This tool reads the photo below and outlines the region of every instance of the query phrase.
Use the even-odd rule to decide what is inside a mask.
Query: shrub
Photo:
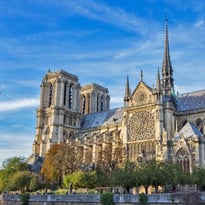
[[[23,193],[19,195],[20,199],[20,200],[22,203],[22,205],[28,205],[29,204],[29,200],[30,196],[28,193]]]
[[[139,201],[141,205],[145,205],[147,201],[147,195],[144,193],[140,193],[139,196]]]
[[[113,203],[113,194],[110,192],[104,192],[106,193],[102,193],[100,199],[100,201],[101,205],[112,205]]]

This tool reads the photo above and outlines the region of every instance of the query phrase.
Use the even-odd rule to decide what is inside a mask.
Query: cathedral
[[[131,161],[138,163],[145,161],[154,159],[160,161],[171,160],[179,164],[184,172],[192,172],[192,166],[205,167],[205,140],[204,136],[205,128],[205,90],[201,90],[183,94],[175,94],[174,86],[173,71],[169,51],[168,28],[168,24],[166,19],[165,23],[164,40],[164,51],[161,72],[156,73],[156,81],[152,88],[143,81],[143,73],[141,72],[139,81],[134,90],[132,92],[129,85],[129,78],[127,77],[125,84],[124,102],[124,106],[119,108],[110,109],[110,97],[108,89],[100,85],[93,83],[83,86],[79,84],[78,77],[63,70],[52,72],[48,71],[43,78],[41,85],[41,89],[40,104],[37,110],[37,116],[36,133],[33,145],[32,156],[34,162],[39,158],[43,159],[52,145],[58,143],[69,143],[74,142],[80,153],[81,151],[84,164],[93,164],[97,165],[99,160],[104,160],[106,149],[111,155],[112,160]]]

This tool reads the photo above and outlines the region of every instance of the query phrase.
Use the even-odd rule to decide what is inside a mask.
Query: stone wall
[[[100,195],[98,194],[70,194],[68,195],[31,195],[30,198],[29,205],[100,205]],[[159,205],[157,204],[164,205],[174,205],[172,204],[181,205],[205,205],[205,193],[195,192],[189,193],[191,192],[186,192],[186,193],[164,194],[155,194],[147,195],[148,197],[148,203],[146,204],[153,205]],[[128,194],[115,194],[114,197],[114,204],[117,205],[135,205],[139,204],[139,199],[137,193],[136,195]],[[21,205],[21,203],[18,195],[0,195],[0,205]]]

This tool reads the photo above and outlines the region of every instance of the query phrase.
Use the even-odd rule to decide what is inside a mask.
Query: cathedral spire
[[[125,88],[125,92],[124,101],[126,106],[128,104],[125,102],[128,102],[130,97],[130,92],[129,81],[128,74],[127,77]]]
[[[171,96],[171,93],[173,89],[174,91],[173,75],[173,71],[170,58],[169,49],[168,29],[168,21],[166,17],[165,22],[165,28],[164,45],[164,54],[162,68],[162,87],[163,95],[167,96],[167,97]]]

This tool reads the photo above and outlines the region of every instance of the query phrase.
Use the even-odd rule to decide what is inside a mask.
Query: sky
[[[111,98],[111,108],[122,107],[126,78],[128,74],[131,89],[134,90],[140,78],[140,71],[143,70],[143,81],[152,87],[156,80],[157,71],[162,68],[165,18],[168,17],[170,54],[172,63],[175,88],[175,92],[183,93],[205,89],[205,0],[199,0],[82,0],[0,0],[0,166],[3,160],[16,156],[27,157],[32,154],[32,144],[35,136],[36,116],[36,110],[39,106],[40,86],[42,79],[49,69],[53,72],[61,69],[78,76],[81,86],[94,82],[108,88]]]

